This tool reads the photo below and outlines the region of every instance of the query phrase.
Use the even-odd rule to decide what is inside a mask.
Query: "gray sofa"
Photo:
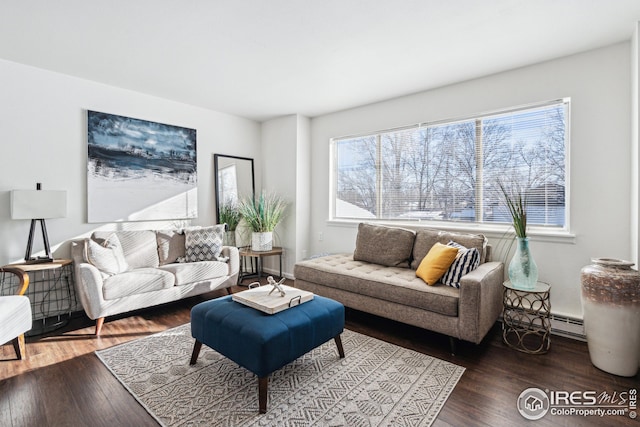
[[[185,257],[186,237],[187,230],[144,230],[138,231],[94,232],[91,238],[72,242],[71,250],[74,263],[77,294],[88,317],[96,320],[96,335],[100,334],[105,317],[182,299],[219,289],[228,289],[236,283],[239,270],[238,248],[222,246],[222,239],[204,239],[205,250],[196,251],[188,263],[189,256]],[[104,251],[108,254],[101,259],[91,254]],[[215,253],[210,253],[207,245],[213,241]]]
[[[490,261],[491,249],[483,235],[453,233],[432,229],[411,230],[360,223],[354,253],[335,254],[306,260],[297,263],[294,268],[295,286],[339,301],[348,307],[444,334],[449,336],[453,353],[457,338],[479,344],[492,327],[502,311],[502,283],[504,279],[504,263]],[[459,279],[459,287],[446,285],[440,283],[430,286],[416,275],[416,270],[435,242],[445,245],[452,241],[477,250],[479,255],[479,265]]]

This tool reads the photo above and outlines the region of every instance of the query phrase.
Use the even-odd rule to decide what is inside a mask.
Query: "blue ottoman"
[[[313,300],[272,315],[267,314],[234,301],[228,296],[204,302],[193,307],[191,311],[191,332],[196,341],[194,346],[190,364],[195,364],[203,343],[204,344],[257,375],[259,380],[259,413],[266,413],[267,399],[268,375],[329,340],[334,339],[338,349],[339,357],[343,359],[344,353],[340,337],[344,327],[344,306],[339,302],[316,295]]]

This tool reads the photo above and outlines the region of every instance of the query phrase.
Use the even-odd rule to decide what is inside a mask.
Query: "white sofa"
[[[96,335],[100,334],[105,317],[170,302],[224,288],[230,293],[230,287],[236,284],[239,268],[238,248],[223,246],[218,257],[204,256],[202,261],[185,262],[185,234],[188,230],[159,230],[94,232],[91,238],[72,242],[72,257],[74,261],[76,290],[88,318],[96,320]],[[95,243],[102,245],[112,241],[118,241],[121,248],[116,251],[124,256],[123,267],[108,268],[98,263],[92,258],[90,248],[95,248]]]

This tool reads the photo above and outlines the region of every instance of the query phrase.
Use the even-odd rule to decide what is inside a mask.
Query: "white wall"
[[[10,219],[9,191],[13,189],[35,189],[36,182],[41,182],[44,189],[66,190],[68,195],[68,218],[47,220],[47,226],[52,247],[66,240],[89,233],[101,225],[87,223],[86,208],[87,109],[187,127],[197,129],[198,171],[198,205],[199,215],[194,224],[215,224],[213,154],[218,153],[256,158],[256,173],[260,174],[260,124],[250,120],[203,109],[11,62],[0,60],[0,137],[2,165],[0,169],[0,265],[21,260],[24,256],[29,228],[29,221],[15,221]],[[145,228],[163,225],[159,223],[129,223],[117,225],[121,228]],[[34,244],[34,252],[42,251],[43,247],[39,233]],[[69,256],[64,244],[55,254],[59,256]]]
[[[331,114],[312,119],[311,154],[312,185],[311,210],[311,253],[354,251],[356,225],[329,223],[329,138],[392,128],[419,122],[453,118],[510,107],[571,96],[570,199],[570,230],[576,238],[555,238],[532,236],[531,246],[540,271],[540,280],[552,284],[551,299],[553,312],[578,318],[582,317],[580,297],[580,269],[594,257],[605,256],[629,259],[631,244],[629,226],[631,218],[630,193],[631,164],[628,160],[631,154],[630,43],[622,43],[604,48],[454,85]],[[491,243],[497,244],[495,236]]]
[[[36,182],[42,182],[45,189],[62,189],[68,191],[68,217],[47,221],[52,245],[92,232],[97,226],[86,222],[86,110],[90,109],[193,128],[198,130],[198,177],[199,217],[194,224],[209,224],[215,221],[213,162],[214,153],[256,158],[256,188],[277,191],[292,202],[290,214],[278,231],[287,252],[284,270],[290,273],[296,259],[322,252],[353,251],[356,233],[356,226],[327,223],[329,208],[329,138],[395,127],[414,123],[462,116],[562,97],[571,97],[570,225],[575,238],[548,238],[532,235],[532,248],[540,269],[540,279],[552,284],[552,311],[581,318],[579,270],[595,255],[631,259],[633,244],[629,224],[633,222],[631,194],[632,164],[636,167],[637,155],[629,162],[632,155],[631,60],[638,60],[638,52],[631,56],[632,43],[622,43],[589,52],[442,88],[311,119],[295,115],[272,120],[261,125],[253,121],[14,63],[0,60],[0,117],[2,165],[0,172],[0,265],[23,258],[29,222],[10,220],[9,190],[33,188]],[[159,224],[129,223],[117,227],[144,228]],[[34,250],[43,249],[38,238]]]
[[[284,198],[289,204],[284,219],[276,228],[274,235],[275,245],[284,247],[283,264],[283,273],[292,271],[296,244],[296,171],[297,115],[289,115],[267,121],[262,124],[263,173],[262,177],[263,189],[268,192],[273,192]],[[279,268],[276,257],[269,257],[264,260],[264,268],[270,272],[277,272]]]
[[[284,247],[283,264],[283,274],[292,278],[293,267],[296,261],[302,259],[307,255],[309,244],[310,196],[310,171],[308,166],[310,162],[310,119],[300,115],[289,115],[267,121],[262,124],[262,135],[264,170],[262,178],[264,190],[275,192],[284,197],[289,203],[286,216],[276,229],[276,244]],[[265,269],[271,272],[277,272],[279,268],[276,257],[269,257],[264,260]]]
[[[636,269],[640,267],[640,169],[640,63],[640,22],[637,22],[631,42],[631,109],[631,149],[632,153],[630,157],[631,167],[631,190],[630,194],[631,208],[630,235],[631,235],[631,251],[630,260],[636,264]]]
[[[310,245],[311,197],[311,169],[309,166],[311,163],[311,123],[310,118],[298,115],[297,120],[296,181],[296,243],[295,262],[307,258]]]

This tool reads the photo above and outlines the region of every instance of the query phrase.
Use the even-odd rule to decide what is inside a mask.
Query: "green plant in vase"
[[[282,197],[275,194],[262,191],[258,197],[254,198],[245,198],[241,200],[238,207],[243,219],[247,226],[252,232],[252,250],[259,251],[267,251],[272,249],[273,239],[273,232],[277,225],[284,217],[287,204]]]
[[[219,211],[219,222],[227,225],[227,231],[225,235],[225,245],[232,246],[236,246],[235,237],[235,233],[236,229],[242,218],[240,211],[236,203],[230,202],[225,202],[220,206]]]
[[[237,205],[230,202],[225,202],[220,208],[219,214],[220,222],[221,223],[227,224],[228,229],[231,231],[235,231],[238,225],[242,218],[242,216]]]
[[[527,236],[527,206],[526,191],[508,188],[500,181],[499,187],[504,198],[505,203],[512,219],[512,223],[516,236],[516,250],[508,268],[509,278],[513,286],[523,289],[533,289],[537,283],[538,275],[538,270],[537,265],[531,254],[529,246],[529,240]]]

